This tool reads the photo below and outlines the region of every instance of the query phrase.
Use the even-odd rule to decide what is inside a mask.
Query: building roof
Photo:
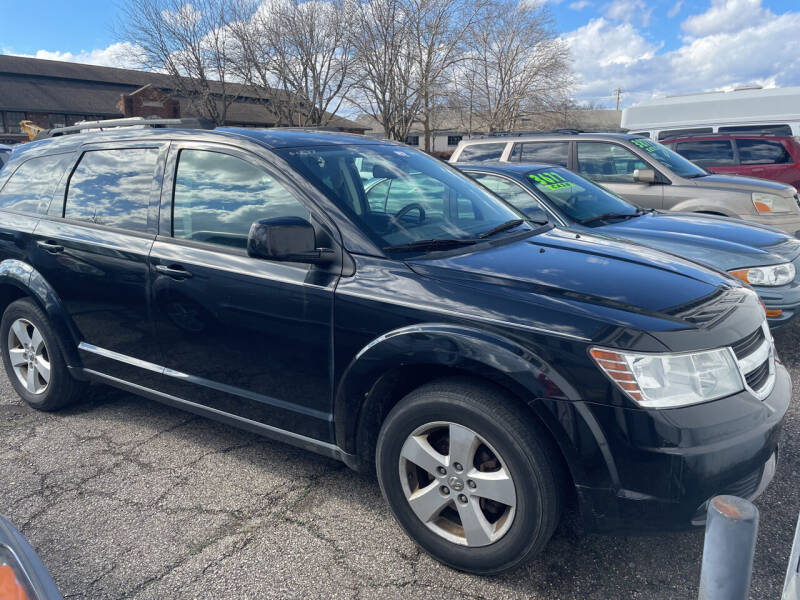
[[[121,94],[128,94],[148,84],[169,93],[173,88],[171,78],[165,74],[23,57],[0,55],[0,110],[58,113],[94,114],[104,116],[122,116],[117,106]],[[251,125],[265,125],[279,122],[278,117],[261,102],[259,94],[251,87],[238,84],[230,84],[229,93],[234,93],[240,98],[229,107],[227,120],[232,123]],[[335,115],[328,125],[348,129],[364,129],[359,124]],[[181,113],[185,116],[197,116],[188,99],[175,96],[181,105]],[[212,87],[221,92],[221,84],[212,81]],[[281,90],[273,90],[276,97],[281,94]]]

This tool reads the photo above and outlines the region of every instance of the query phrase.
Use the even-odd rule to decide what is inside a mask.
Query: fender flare
[[[404,367],[445,367],[474,375],[498,384],[517,396],[531,408],[551,435],[559,448],[576,483],[584,480],[583,469],[571,436],[553,412],[554,405],[571,405],[570,399],[580,398],[577,391],[559,372],[544,359],[510,338],[490,331],[452,324],[430,323],[404,327],[382,335],[360,350],[345,369],[337,387],[334,400],[334,418],[335,438],[339,446],[348,453],[358,455],[360,450],[357,440],[363,416],[373,399],[373,391],[387,374]]]
[[[59,338],[59,344],[67,366],[74,370],[82,367],[77,348],[80,338],[78,330],[65,308],[60,298],[53,288],[42,275],[36,269],[26,262],[15,259],[8,259],[0,262],[0,284],[13,285],[34,299],[47,316],[51,326]]]
[[[708,199],[698,198],[690,198],[681,201],[670,208],[668,212],[702,213],[726,216],[739,218],[738,214],[726,207],[718,204],[714,205],[709,205]]]

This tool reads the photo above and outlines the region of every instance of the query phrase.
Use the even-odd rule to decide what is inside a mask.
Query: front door
[[[638,183],[633,176],[635,170],[654,169],[652,166],[626,148],[618,144],[609,142],[577,142],[577,171],[580,175],[609,189],[631,203],[644,208],[661,209],[663,204],[663,184]]]
[[[72,172],[58,190],[46,216],[42,217],[34,233],[33,265],[52,286],[75,325],[83,367],[117,378],[144,385],[148,384],[162,358],[153,335],[148,310],[148,255],[155,239],[156,221],[149,209],[151,202],[157,209],[166,145],[156,143],[131,147],[90,145],[84,148]]]
[[[332,441],[330,368],[332,296],[341,269],[251,258],[246,253],[247,235],[254,220],[291,216],[301,217],[316,224],[319,244],[334,245],[322,218],[286,178],[253,155],[223,146],[186,143],[171,146],[162,200],[159,235],[151,252],[151,279],[153,314],[156,335],[163,350],[166,369],[159,388],[167,393],[220,411],[324,441]]]

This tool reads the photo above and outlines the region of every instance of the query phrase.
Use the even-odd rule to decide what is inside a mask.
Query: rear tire
[[[429,383],[411,392],[394,407],[384,421],[377,441],[376,464],[381,489],[397,520],[409,536],[425,551],[441,562],[456,569],[478,574],[496,574],[521,566],[545,547],[558,523],[561,509],[560,465],[548,433],[501,388],[463,378],[450,378]]]
[[[61,350],[61,341],[52,329],[46,316],[39,306],[30,298],[24,298],[9,304],[0,321],[0,344],[5,371],[12,385],[21,398],[33,408],[44,411],[53,411],[75,402],[86,388],[86,384],[73,378],[69,372]]]

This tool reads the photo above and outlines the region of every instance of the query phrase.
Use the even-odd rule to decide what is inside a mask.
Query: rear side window
[[[687,135],[691,135],[712,133],[712,127],[704,127],[702,128],[680,129],[659,131],[658,140],[666,140],[672,138],[682,137]]]
[[[556,165],[566,167],[568,164],[568,158],[569,142],[527,142],[514,144],[511,156],[509,160],[517,162],[523,162],[542,163]]]
[[[70,155],[61,155],[40,157],[31,159],[21,164],[0,191],[0,208],[20,212],[37,214],[44,211],[52,198],[55,186],[65,170],[67,160]]]
[[[785,136],[792,136],[792,131],[790,125],[786,124],[780,124],[776,125],[763,125],[741,126],[731,126],[719,127],[719,133],[742,133],[759,134],[757,133]]]
[[[732,142],[729,140],[705,140],[703,141],[693,141],[679,142],[676,144],[675,151],[696,164],[702,166],[729,166],[735,164]]]
[[[70,178],[64,214],[65,218],[136,231],[145,231],[147,226],[147,212],[159,149],[133,149],[98,150],[85,152]]]
[[[292,216],[310,219],[309,211],[281,184],[264,169],[237,157],[212,151],[182,150],[179,156],[174,195],[173,218],[173,236],[177,238],[244,249],[252,222],[261,219]]]
[[[462,150],[460,154],[457,162],[466,162],[481,163],[486,162],[499,161],[505,148],[506,143],[489,143],[485,144],[477,144],[465,146]]]
[[[777,141],[754,139],[737,139],[736,143],[738,147],[740,158],[740,164],[745,165],[768,164],[781,164],[793,162],[791,156],[782,144]]]

